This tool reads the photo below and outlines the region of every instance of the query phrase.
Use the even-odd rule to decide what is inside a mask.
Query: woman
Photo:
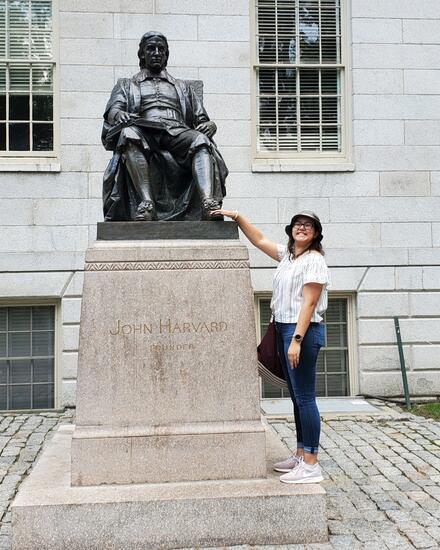
[[[235,220],[251,243],[279,263],[273,279],[273,294],[271,306],[276,325],[278,351],[293,404],[297,438],[297,446],[296,453],[285,460],[274,465],[274,470],[285,473],[279,479],[286,483],[316,483],[324,480],[317,459],[320,431],[320,417],[316,402],[316,364],[319,350],[324,344],[324,328],[321,315],[327,308],[327,289],[329,285],[329,273],[324,258],[321,244],[322,238],[322,227],[318,216],[310,211],[303,211],[295,215],[285,229],[289,238],[287,246],[281,245],[269,240],[241,214],[236,211],[219,210],[215,212]]]

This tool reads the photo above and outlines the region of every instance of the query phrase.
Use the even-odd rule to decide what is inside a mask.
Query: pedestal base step
[[[231,546],[246,544],[255,545],[323,542],[327,540],[327,527],[324,489],[319,485],[287,485],[279,482],[278,476],[271,472],[267,479],[185,482],[89,487],[72,487],[70,483],[70,450],[73,426],[64,424],[55,434],[27,479],[22,485],[12,506],[13,550],[66,550],[133,550]],[[268,431],[268,459],[271,463],[285,456],[286,450],[273,433]]]

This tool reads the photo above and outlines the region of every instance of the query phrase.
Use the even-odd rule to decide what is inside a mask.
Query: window
[[[256,99],[256,127],[255,154],[257,158],[314,158],[345,157],[346,146],[343,123],[344,119],[345,83],[342,13],[342,0],[254,0],[256,19],[256,49],[254,66]]]
[[[329,296],[328,308],[323,318],[326,330],[326,346],[319,352],[317,367],[317,397],[325,397],[346,396],[350,394],[348,355],[348,345],[347,298],[333,298]],[[258,302],[260,336],[264,335],[270,320],[270,298],[260,298]],[[262,388],[262,398],[271,398],[290,397],[287,390],[277,388],[263,381]]]
[[[37,307],[0,307],[0,410],[35,409],[54,408],[54,328],[55,308],[51,306]]]
[[[0,0],[0,156],[51,156],[54,150],[54,73],[52,0]]]

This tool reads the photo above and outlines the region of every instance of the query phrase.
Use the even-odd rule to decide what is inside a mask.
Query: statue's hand
[[[129,121],[131,116],[128,112],[123,111],[119,111],[115,114],[114,118],[116,123],[125,123]]]
[[[212,121],[207,121],[202,123],[197,126],[196,130],[206,135],[210,138],[216,133],[217,129],[217,128],[216,124]]]

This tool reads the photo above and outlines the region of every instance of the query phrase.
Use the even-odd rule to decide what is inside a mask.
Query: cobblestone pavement
[[[37,414],[0,415],[0,538],[0,550],[11,549],[11,514],[9,510],[9,506],[21,482],[29,472],[46,439],[59,422],[70,422],[73,415],[72,410],[67,410],[63,413],[48,412]]]
[[[330,550],[357,549],[374,550],[423,548],[432,550],[440,548],[440,423],[410,414],[397,412],[387,407],[378,415],[365,414],[324,417],[320,458],[326,479],[323,485],[327,492],[327,505],[329,525],[329,543],[321,544],[283,546],[284,550]],[[9,505],[20,483],[29,471],[44,442],[59,423],[71,422],[73,414],[70,410],[63,413],[20,414],[0,416],[0,550],[11,549],[11,521]],[[268,422],[291,449],[295,447],[294,427],[291,420],[269,418]],[[248,546],[236,546],[236,550],[248,549]],[[282,548],[265,546],[265,550]]]
[[[327,492],[327,512],[329,528],[329,544],[307,545],[302,548],[321,550],[348,549],[382,550],[387,549],[440,549],[440,423],[410,414],[400,413],[385,407],[389,414],[325,417],[322,426],[320,462],[327,478],[323,485]],[[295,449],[294,425],[290,422],[268,419],[271,425],[290,448]],[[301,546],[291,547],[298,550]]]

